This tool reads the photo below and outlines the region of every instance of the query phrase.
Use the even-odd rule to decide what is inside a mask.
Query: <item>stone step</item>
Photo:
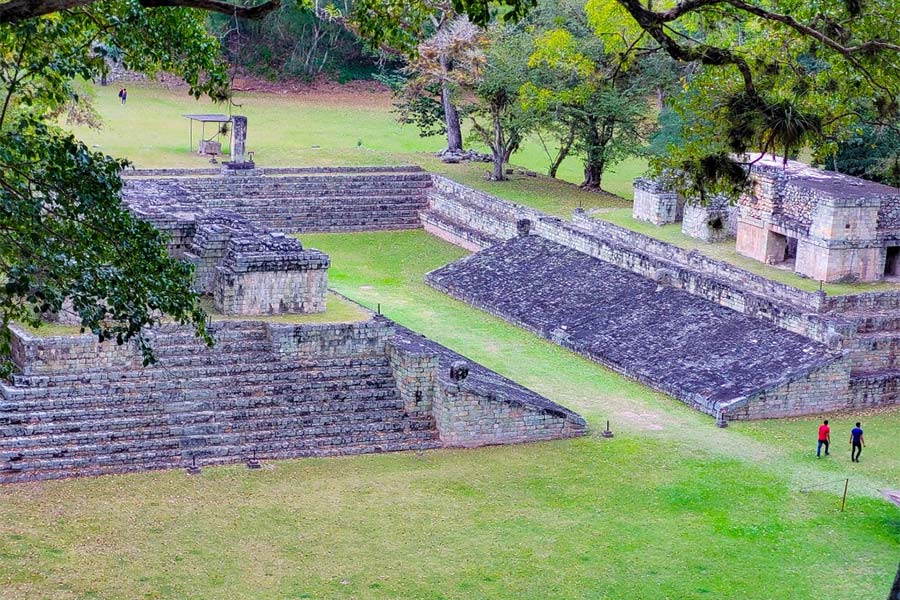
[[[360,443],[372,443],[381,440],[397,441],[432,440],[437,439],[437,431],[426,420],[405,422],[401,421],[347,424],[319,427],[304,427],[286,431],[282,429],[263,429],[241,432],[154,436],[155,431],[126,438],[113,435],[101,442],[87,438],[80,444],[74,437],[65,442],[53,440],[56,445],[45,444],[40,446],[8,447],[0,449],[0,472],[20,471],[35,467],[36,461],[42,461],[45,468],[79,468],[93,462],[127,462],[148,454],[152,456],[174,456],[176,451],[187,457],[212,457],[227,454],[227,449],[240,448],[242,452],[264,451],[268,448],[294,448],[349,445]],[[56,464],[46,464],[53,460]]]
[[[416,451],[432,449],[441,447],[440,441],[435,438],[394,441],[379,440],[376,445],[369,442],[359,444],[313,448],[304,447],[300,448],[283,447],[274,445],[250,449],[243,446],[231,448],[221,456],[203,458],[200,462],[201,467],[242,462],[255,455],[259,460],[273,460],[297,458],[361,454],[377,452]],[[65,464],[55,466],[49,461],[36,461],[22,471],[0,470],[0,483],[9,483],[66,478],[76,476],[94,476],[135,472],[156,469],[183,468],[191,464],[190,459],[185,459],[179,450],[155,455],[151,452],[143,456],[136,462],[97,464],[73,468]]]
[[[35,410],[21,407],[17,410],[0,411],[0,426],[26,426],[48,424],[57,424],[62,427],[83,421],[166,416],[170,422],[177,423],[182,417],[189,420],[199,413],[211,413],[220,418],[242,419],[255,415],[282,416],[348,414],[399,408],[404,406],[395,388],[359,388],[351,393],[341,393],[337,395],[333,392],[253,397],[237,396],[206,401],[200,400],[189,400],[147,399],[139,395],[135,395],[136,402],[122,402],[119,398],[112,406],[108,398],[104,404],[100,398],[95,404],[72,407]]]
[[[234,389],[240,389],[244,394],[251,393],[261,397],[280,394],[338,393],[351,394],[358,390],[376,387],[393,388],[395,384],[392,376],[375,377],[317,378],[298,380],[294,374],[287,373],[284,380],[276,380],[265,376],[251,377],[247,375],[230,377],[221,375],[178,381],[171,381],[164,378],[152,385],[142,382],[126,385],[108,384],[69,389],[62,392],[55,388],[21,388],[22,394],[6,395],[6,399],[0,401],[0,410],[6,410],[10,406],[26,406],[28,401],[46,405],[45,401],[56,402],[59,406],[72,407],[95,404],[98,398],[115,398],[124,403],[134,396],[155,394],[199,400],[215,399],[227,395]]]
[[[239,412],[233,420],[227,412],[211,411],[170,415],[163,413],[133,417],[115,417],[100,421],[51,422],[27,425],[0,426],[0,453],[6,450],[33,447],[37,445],[67,445],[126,440],[142,440],[173,436],[216,435],[223,431],[231,433],[275,429],[282,431],[309,430],[363,426],[373,426],[377,423],[387,424],[395,430],[407,427],[402,402],[385,408],[369,408],[355,412],[340,411],[331,413],[322,413],[314,410],[307,413],[288,416],[256,414],[251,411]]]
[[[200,187],[191,190],[195,195],[193,199],[201,201],[205,204],[221,200],[235,200],[292,199],[315,201],[320,200],[326,201],[341,200],[353,202],[359,199],[369,199],[373,202],[384,202],[396,199],[423,200],[428,189],[427,183],[389,182],[380,185],[301,185]],[[189,195],[185,200],[191,200]]]
[[[474,251],[486,248],[502,241],[500,238],[486,234],[467,225],[462,222],[433,209],[419,211],[420,219],[428,232],[440,234],[442,232],[449,234],[449,241]],[[436,233],[434,229],[441,230]]]
[[[172,365],[165,363],[136,368],[125,366],[121,368],[110,368],[104,371],[89,371],[81,373],[71,373],[28,375],[15,374],[11,377],[15,387],[44,388],[83,388],[90,385],[127,384],[145,381],[168,380],[183,378],[222,376],[287,374],[280,379],[301,379],[305,381],[319,379],[387,376],[392,372],[390,367],[383,359],[380,363],[318,366],[311,367],[295,361],[281,360],[270,354],[260,356],[259,360],[242,362],[230,361],[231,356],[219,357],[210,357],[208,362],[198,365]]]

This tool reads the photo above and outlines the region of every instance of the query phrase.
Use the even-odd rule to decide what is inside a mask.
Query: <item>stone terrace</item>
[[[166,324],[149,332],[161,362],[144,369],[136,345],[99,344],[92,335],[37,338],[16,330],[13,342],[13,359],[19,370],[8,383],[0,383],[0,483],[64,477],[236,462],[252,459],[318,456],[518,442],[584,435],[584,419],[485,368],[472,364],[472,376],[458,385],[447,377],[449,363],[462,357],[380,317],[356,323],[300,325],[245,320],[216,322],[210,327],[218,345],[207,349],[187,328]]]
[[[665,285],[639,275],[538,236],[528,235],[509,240],[428,274],[427,283],[453,296],[498,315],[676,397],[712,415],[728,406],[795,380],[813,379],[825,373],[824,390],[846,388],[849,370],[846,360],[821,344]],[[827,392],[820,397],[802,398],[806,411],[827,400]],[[824,384],[819,382],[806,387],[811,389]]]
[[[229,210],[266,229],[288,233],[366,231],[417,228],[421,226],[417,212],[427,206],[425,191],[431,184],[431,175],[417,167],[405,167],[386,167],[310,169],[269,168],[221,174],[206,170],[149,170],[124,173],[126,180],[125,197],[128,202],[155,197],[162,193],[193,210]]]

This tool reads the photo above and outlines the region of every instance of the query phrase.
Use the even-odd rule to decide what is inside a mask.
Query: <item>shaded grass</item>
[[[595,430],[608,417],[617,435],[612,441],[594,437],[518,446],[272,462],[258,472],[235,466],[205,469],[199,478],[177,471],[0,487],[0,598],[463,598],[733,598],[737,599],[880,598],[890,586],[900,545],[900,515],[893,506],[853,488],[847,512],[838,513],[839,497],[831,490],[801,494],[796,479],[835,478],[834,465],[809,459],[805,443],[778,443],[781,424],[765,422],[718,430],[711,419],[552,344],[426,287],[423,274],[466,253],[420,231],[302,236],[303,241],[332,255],[331,286],[372,306],[379,301],[385,314],[583,413]],[[900,417],[886,412],[872,434],[886,453],[900,454]],[[884,472],[872,471],[871,484],[891,481],[890,462]],[[798,437],[815,419],[795,421]]]

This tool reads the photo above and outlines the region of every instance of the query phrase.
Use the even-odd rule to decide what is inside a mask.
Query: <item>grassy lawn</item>
[[[237,93],[233,113],[248,116],[248,147],[260,164],[272,166],[421,164],[427,168],[516,201],[534,198],[538,208],[544,207],[568,217],[579,202],[588,207],[626,206],[613,195],[582,192],[571,186],[550,182],[548,191],[541,180],[519,176],[510,184],[491,184],[482,178],[491,166],[483,163],[446,166],[430,154],[442,148],[445,141],[441,137],[421,138],[414,127],[400,125],[393,114],[390,93],[360,93],[328,96],[316,93],[307,95],[251,94]],[[191,152],[189,122],[180,115],[187,113],[228,113],[228,106],[188,97],[186,90],[131,84],[126,107],[121,106],[116,96],[118,86],[96,87],[96,106],[103,119],[103,127],[99,131],[75,126],[75,133],[89,145],[114,156],[130,158],[138,167],[209,167],[209,160]],[[632,196],[632,181],[646,166],[642,160],[635,159],[621,163],[606,176],[604,188],[627,199]],[[530,139],[514,157],[515,164],[542,173],[546,173],[547,161],[542,146]],[[571,157],[560,167],[559,176],[564,181],[581,182],[581,162]],[[554,205],[550,194],[566,196],[558,208]],[[194,148],[200,139],[200,126],[194,125]],[[207,126],[207,138],[215,131],[214,126]]]
[[[303,236],[304,243],[332,254],[331,283],[336,289],[456,349],[584,414],[596,431],[609,418],[617,437],[608,441],[592,435],[578,440],[473,450],[281,461],[255,472],[237,466],[206,469],[194,479],[179,471],[0,487],[0,598],[674,598],[881,598],[891,584],[900,545],[900,511],[878,498],[876,489],[897,483],[900,423],[897,412],[865,416],[870,447],[858,466],[838,452],[828,462],[812,456],[815,419],[739,425],[720,431],[709,418],[536,337],[426,287],[423,273],[463,255],[464,251],[420,232]],[[803,494],[801,487],[851,477],[848,510],[840,513],[837,484]]]

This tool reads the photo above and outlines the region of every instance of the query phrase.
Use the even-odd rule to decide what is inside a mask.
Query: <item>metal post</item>
[[[846,501],[847,491],[848,489],[849,479],[845,479],[845,485],[842,499],[841,512],[844,512]]]

